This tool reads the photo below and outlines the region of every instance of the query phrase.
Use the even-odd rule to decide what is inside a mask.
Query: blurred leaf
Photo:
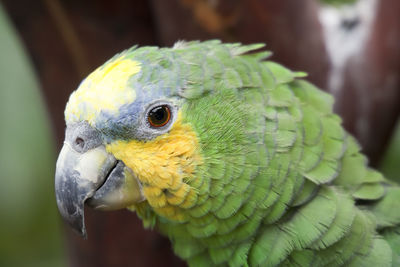
[[[358,1],[356,0],[321,0],[319,1],[323,3],[323,4],[337,6],[344,5],[348,5],[353,4]]]
[[[395,181],[400,182],[400,120],[397,124],[397,128],[394,133],[385,155],[382,161],[380,168],[387,178],[388,178]]]
[[[54,146],[48,119],[38,85],[29,62],[15,31],[11,25],[0,4],[0,104],[1,108],[0,117],[1,128],[0,133],[0,183],[0,266],[64,266],[59,221],[55,204],[53,180],[54,175],[55,159]]]

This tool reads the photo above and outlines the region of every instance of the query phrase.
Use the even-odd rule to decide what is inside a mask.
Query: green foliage
[[[320,0],[321,3],[328,5],[338,6],[343,5],[349,5],[353,4],[358,1],[356,0]]]
[[[0,199],[0,266],[63,266],[62,251],[59,221],[56,208],[53,186],[55,159],[54,146],[48,119],[38,85],[26,56],[14,31],[0,5],[0,34],[1,38],[0,47],[0,104],[1,108],[0,117],[1,130],[0,135],[0,168],[1,172]]]
[[[400,182],[400,166],[399,162],[400,158],[400,120],[390,142],[386,153],[384,157],[380,166],[380,170],[385,174],[385,176],[394,181]]]

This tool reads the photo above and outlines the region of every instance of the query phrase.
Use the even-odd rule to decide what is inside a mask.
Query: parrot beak
[[[86,238],[86,231],[84,221],[84,206],[85,202],[96,209],[107,210],[121,209],[144,200],[141,184],[134,174],[122,161],[118,161],[114,156],[106,152],[105,146],[100,144],[99,140],[88,140],[88,138],[99,137],[92,133],[82,133],[82,131],[87,131],[89,126],[84,127],[73,127],[73,134],[69,133],[68,128],[66,140],[57,160],[55,179],[55,189],[58,208],[64,220],[81,235]],[[78,146],[69,139],[76,140],[77,135],[87,137],[79,139],[88,144],[86,148],[81,144]]]

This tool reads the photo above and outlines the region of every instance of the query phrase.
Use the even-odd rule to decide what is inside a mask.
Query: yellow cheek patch
[[[189,185],[193,179],[200,179],[200,177],[196,178],[196,166],[202,164],[202,158],[199,151],[199,145],[197,136],[190,125],[183,123],[179,115],[171,130],[167,133],[162,135],[151,141],[145,142],[135,140],[129,141],[117,141],[112,143],[107,146],[107,151],[111,153],[118,159],[122,160],[137,175],[143,186],[143,191],[147,201],[159,215],[175,221],[186,221],[184,210],[193,207],[197,200],[197,190]]]
[[[66,122],[81,120],[86,120],[91,124],[93,124],[95,117],[103,110],[113,114],[117,114],[120,107],[125,104],[131,103],[135,100],[136,96],[135,90],[127,85],[129,78],[138,73],[141,69],[139,62],[121,56],[109,63],[97,69],[86,78],[75,92],[71,95],[65,111]]]

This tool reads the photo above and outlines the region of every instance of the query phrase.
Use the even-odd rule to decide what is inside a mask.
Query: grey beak
[[[104,146],[97,147],[82,154],[73,150],[69,144],[65,143],[61,151],[56,165],[55,186],[57,204],[60,212],[65,221],[82,236],[86,237],[86,231],[84,223],[84,204],[87,199],[93,196],[98,188],[105,180],[109,171],[116,165],[117,160],[112,156],[106,153]]]
[[[86,230],[84,222],[84,206],[86,201],[91,206],[97,209],[106,210],[113,210],[127,207],[133,204],[144,200],[141,184],[134,174],[122,161],[118,161],[114,156],[108,153],[102,143],[98,133],[86,123],[81,123],[78,125],[74,125],[67,128],[66,135],[66,140],[57,160],[55,179],[55,189],[58,208],[64,220],[81,235],[86,238]]]

